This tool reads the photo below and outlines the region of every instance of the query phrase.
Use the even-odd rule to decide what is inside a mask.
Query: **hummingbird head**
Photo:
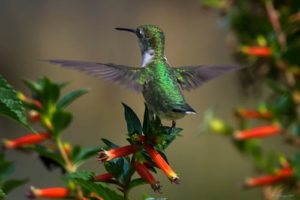
[[[143,58],[142,66],[144,66],[150,62],[151,62],[153,58],[158,57],[163,57],[164,55],[164,34],[160,28],[154,25],[143,25],[136,28],[137,29],[120,28],[116,28],[116,30],[132,32],[133,33],[138,37],[141,51]]]

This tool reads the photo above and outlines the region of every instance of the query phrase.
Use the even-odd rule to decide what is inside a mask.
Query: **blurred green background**
[[[100,144],[100,138],[106,138],[121,145],[126,143],[125,137],[126,129],[121,102],[124,102],[133,108],[141,118],[144,107],[142,95],[134,93],[120,86],[105,82],[75,71],[65,69],[42,62],[41,60],[59,58],[107,62],[111,62],[133,66],[139,66],[141,59],[137,39],[130,34],[115,31],[113,27],[135,27],[142,24],[154,24],[160,26],[166,34],[166,56],[172,66],[208,64],[230,64],[235,62],[231,59],[228,40],[232,41],[229,31],[215,12],[201,10],[201,1],[133,0],[110,1],[50,0],[34,1],[0,0],[0,73],[13,85],[20,90],[26,90],[21,79],[35,79],[42,76],[46,76],[55,81],[68,81],[72,83],[65,91],[82,87],[92,89],[89,93],[71,105],[70,110],[74,113],[75,118],[73,123],[63,136],[65,140],[69,140],[73,144],[80,144],[84,146],[96,146]],[[251,162],[237,152],[229,141],[219,136],[201,133],[200,126],[204,111],[209,108],[214,108],[220,117],[226,118],[229,122],[233,119],[231,110],[238,105],[246,105],[251,106],[258,96],[240,93],[241,89],[235,73],[231,73],[209,83],[200,88],[189,93],[185,92],[186,99],[199,114],[188,116],[177,122],[178,126],[184,128],[183,137],[179,137],[167,150],[169,161],[181,178],[181,185],[173,185],[160,173],[159,179],[163,186],[163,195],[154,195],[149,186],[140,187],[134,190],[131,195],[135,199],[141,199],[144,193],[168,198],[173,200],[188,199],[202,199],[206,200],[237,199],[252,200],[261,198],[259,190],[241,190],[240,185],[246,177],[254,174]],[[49,173],[35,156],[23,154],[15,151],[8,151],[8,159],[16,161],[16,170],[15,177],[30,177],[30,182],[24,186],[19,188],[8,196],[8,200],[19,199],[25,199],[24,194],[30,185],[40,187],[59,186],[61,182],[59,170]],[[23,135],[27,130],[6,119],[0,118],[0,138],[12,138]],[[100,173],[104,171],[102,165],[92,159],[82,168]],[[284,144],[275,138],[266,140],[267,148],[281,148]]]

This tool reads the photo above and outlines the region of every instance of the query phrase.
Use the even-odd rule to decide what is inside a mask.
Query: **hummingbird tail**
[[[196,114],[196,112],[190,105],[186,104],[182,105],[181,105],[178,107],[171,110],[174,112],[188,114]]]

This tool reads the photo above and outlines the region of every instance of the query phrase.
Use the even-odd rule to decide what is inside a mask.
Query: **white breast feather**
[[[143,54],[142,59],[142,65],[140,66],[144,67],[148,64],[151,63],[154,57],[154,50],[151,49],[147,51]]]

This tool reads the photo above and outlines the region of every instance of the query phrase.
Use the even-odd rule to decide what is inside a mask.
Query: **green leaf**
[[[45,107],[45,109],[54,105],[57,101],[60,95],[60,91],[62,87],[62,85],[61,83],[57,83],[51,82],[48,78],[44,77],[36,81],[26,80],[24,82],[30,89],[32,92],[34,97],[42,103]]]
[[[41,79],[41,83],[43,88],[42,92],[42,96],[43,102],[48,103],[48,104],[55,103],[58,99],[60,95],[60,85],[59,83],[55,83],[51,82],[48,78],[44,77],[46,78]]]
[[[184,129],[180,128],[175,128],[167,127],[163,127],[163,131],[161,133],[161,137],[163,141],[162,145],[161,143],[160,145],[162,149],[166,149],[175,139],[177,136],[181,136],[180,135],[179,133]]]
[[[291,165],[294,167],[295,171],[295,178],[296,176],[297,180],[300,180],[300,154],[298,153],[294,155],[293,154],[291,161]]]
[[[30,80],[25,80],[23,81],[24,83],[32,92],[36,93],[40,93],[42,90],[42,85],[38,82]]]
[[[28,179],[16,180],[13,179],[5,181],[2,185],[2,189],[4,193],[8,194],[10,192],[14,189],[26,183],[27,181],[28,183]]]
[[[148,109],[146,103],[145,105],[144,117],[143,122],[143,133],[146,135],[150,133],[151,131],[151,126],[150,122],[151,124],[150,117],[150,113]]]
[[[281,122],[281,124],[284,128],[289,126],[292,121],[296,118],[296,109],[295,104],[291,95],[292,94],[286,93],[288,94],[281,95],[275,98],[274,99],[270,108],[271,108],[271,110],[274,114],[277,119]]]
[[[0,115],[3,115],[8,117],[18,122],[24,126],[28,128],[30,128],[29,127],[26,114],[25,109],[22,103],[18,98],[16,92],[12,86],[0,75]]]
[[[253,140],[241,141],[233,141],[235,145],[241,152],[251,156],[254,158],[258,159],[259,158],[262,156],[262,149],[259,140],[251,139]]]
[[[78,158],[82,160],[85,160],[96,155],[101,149],[100,147],[85,147],[87,148],[82,148],[79,154]]]
[[[73,147],[71,153],[70,158],[74,163],[75,161],[75,159],[76,161],[79,154],[81,151],[81,146],[77,145]]]
[[[117,180],[123,184],[125,184],[125,183],[127,179],[130,167],[130,164],[127,158],[126,160],[126,157],[122,157],[124,158],[117,158],[113,160],[104,163],[104,165],[105,169],[115,177],[116,177]]]
[[[39,155],[44,156],[51,159],[55,161],[62,166],[64,166],[64,161],[60,154],[58,152],[54,152],[51,150],[43,146],[39,145],[36,145],[32,147],[28,147],[28,149],[34,151],[38,153]]]
[[[69,179],[73,179],[71,180],[77,179],[87,181],[93,180],[92,179],[95,175],[95,173],[93,172],[83,171],[79,171],[81,172],[76,172],[68,174],[67,177]]]
[[[300,124],[297,120],[297,122],[294,122],[290,127],[290,135],[294,138],[299,138],[300,136]]]
[[[100,147],[84,147],[86,148],[78,147],[73,149],[76,151],[76,154],[72,154],[71,157],[72,161],[78,166],[80,165],[86,160],[98,154],[101,149]]]
[[[58,109],[62,109],[66,107],[75,100],[81,96],[87,93],[89,91],[86,89],[79,89],[74,91],[73,91],[65,95],[60,99],[59,100],[57,103],[57,107]]]
[[[133,179],[130,183],[128,187],[130,189],[131,189],[140,185],[147,184],[147,183],[144,179],[140,178],[136,178],[138,179]]]
[[[2,189],[0,189],[0,200],[4,200],[6,196]]]
[[[57,135],[58,134],[63,130],[68,127],[72,120],[72,114],[69,112],[62,111],[58,111],[56,112],[55,112],[52,119],[53,123],[54,131]]]
[[[123,196],[122,196],[114,191],[103,185],[98,183],[96,183],[89,181],[77,178],[78,179],[74,179],[75,183],[76,183],[86,190],[88,191],[96,194],[103,198],[105,200],[123,200]]]
[[[13,162],[5,160],[5,157],[3,153],[1,153],[0,156],[0,180],[2,180],[13,172]]]
[[[113,143],[109,140],[102,138],[102,140],[101,138],[102,142],[110,148],[118,148],[119,146]]]
[[[139,119],[132,109],[128,106],[126,104],[122,103],[124,107],[125,113],[125,117],[127,124],[128,133],[131,134],[138,132],[136,133],[142,134],[142,130],[143,131],[141,123]]]

